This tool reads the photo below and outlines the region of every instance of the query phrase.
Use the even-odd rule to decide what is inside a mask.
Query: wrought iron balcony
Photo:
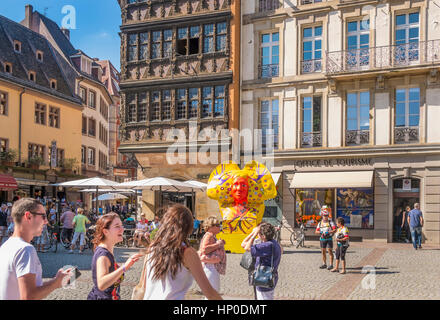
[[[403,143],[415,143],[419,142],[419,127],[395,127],[394,130],[394,141],[396,144]]]
[[[277,9],[280,8],[280,0],[259,0],[259,12],[272,11]]]
[[[271,78],[278,77],[279,75],[279,64],[270,64],[266,65],[260,65],[259,68],[259,73],[260,79],[267,78]]]
[[[427,65],[427,64],[440,63],[440,40],[413,42],[404,44],[376,47],[330,52],[326,53],[326,74],[332,74],[358,72],[368,70],[377,70],[390,69],[400,67]]]
[[[318,147],[322,146],[322,133],[320,132],[311,132],[307,133],[303,132],[302,134],[301,132],[301,147]]]
[[[301,71],[303,74],[306,73],[310,73],[321,72],[322,70],[322,59],[318,59],[314,60],[311,60],[301,61]]]
[[[347,130],[345,139],[346,145],[362,145],[369,144],[370,140],[370,134],[369,130]]]

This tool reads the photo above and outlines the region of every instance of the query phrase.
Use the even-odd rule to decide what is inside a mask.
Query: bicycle
[[[66,229],[63,228],[60,235],[60,242],[62,246],[67,249],[70,247],[72,239],[73,233],[73,231],[69,238],[67,235]]]
[[[281,243],[281,229],[283,228],[290,232],[290,236],[289,238],[291,245],[297,248],[301,247],[305,247],[305,232],[306,228],[302,222],[300,222],[300,225],[299,230],[295,230],[290,226],[285,225],[283,222],[278,220],[279,224],[276,228],[275,226],[277,232],[276,236],[276,240],[280,243]]]
[[[45,237],[44,238],[42,242],[46,244],[43,245],[43,249],[45,252],[50,251],[54,253],[58,252],[57,251],[57,246],[58,242],[57,233],[55,232],[55,228],[51,227],[47,227],[47,231],[43,231],[42,235],[40,236]],[[31,242],[34,246],[37,246],[36,239],[38,238],[34,238]]]
[[[87,229],[85,234],[84,235],[84,242],[83,251],[87,250],[88,249],[92,249],[93,247],[92,241],[93,239],[93,234],[95,230],[95,226],[92,226]],[[82,237],[78,237],[78,238],[74,244],[75,244],[75,248],[80,248],[80,238]],[[69,244],[66,249],[68,249],[71,245],[72,244]]]

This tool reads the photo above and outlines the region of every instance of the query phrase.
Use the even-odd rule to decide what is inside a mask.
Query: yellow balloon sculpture
[[[241,243],[244,239],[261,221],[263,217],[265,208],[264,201],[270,199],[275,198],[277,194],[276,186],[268,169],[262,164],[255,161],[251,161],[241,170],[236,163],[221,164],[217,166],[215,170],[211,173],[208,183],[207,191],[208,197],[218,201],[223,221],[222,225],[223,231],[217,235],[217,238],[226,240],[225,249],[234,253],[242,253]]]

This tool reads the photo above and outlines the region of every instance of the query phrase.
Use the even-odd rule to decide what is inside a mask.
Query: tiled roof
[[[56,50],[52,46],[44,37],[20,24],[6,18],[0,15],[0,78],[9,81],[62,98],[81,104],[80,98],[75,95],[63,70],[59,63]],[[14,40],[21,42],[21,54],[14,51]],[[12,67],[12,74],[6,73],[4,67],[5,62],[11,63]],[[30,81],[28,75],[30,70],[36,72],[36,82]],[[37,61],[36,51],[38,50],[43,53],[43,62]],[[57,81],[57,90],[51,88],[50,83],[51,78]]]
[[[119,73],[109,60],[104,60],[102,61],[96,61],[96,63],[100,64],[103,69],[105,72],[103,75],[102,81],[103,81],[108,90],[112,96],[120,96],[119,90],[120,92],[119,84],[120,80],[120,75]],[[118,78],[115,77],[113,73],[113,69],[115,71]]]

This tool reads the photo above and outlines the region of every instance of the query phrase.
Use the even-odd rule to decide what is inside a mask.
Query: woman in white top
[[[190,247],[187,239],[193,228],[193,220],[192,215],[189,209],[182,205],[178,204],[169,207],[162,220],[154,240],[148,248],[147,256],[146,279],[144,300],[183,300],[193,281],[194,278],[205,295],[208,299],[222,300],[221,296],[215,291],[209,282],[203,270],[202,265],[196,250]]]

